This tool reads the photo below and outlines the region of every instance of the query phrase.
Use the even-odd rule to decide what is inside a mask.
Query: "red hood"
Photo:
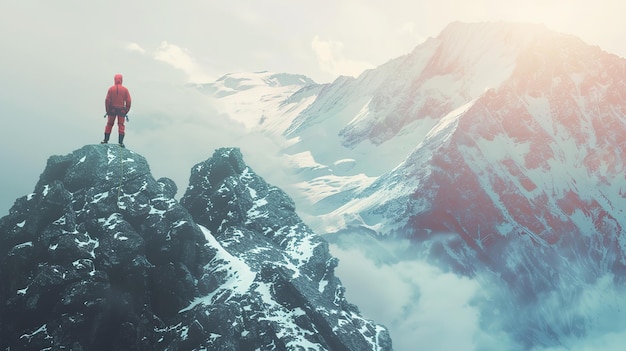
[[[123,78],[121,74],[116,74],[114,77],[114,81],[116,85],[118,84],[122,84]]]

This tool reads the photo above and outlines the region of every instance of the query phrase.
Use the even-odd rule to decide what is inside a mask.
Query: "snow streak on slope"
[[[216,303],[226,303],[230,297],[248,294],[256,296],[265,307],[266,313],[260,314],[259,318],[274,322],[279,326],[278,330],[289,335],[285,340],[287,349],[295,349],[302,347],[311,350],[324,350],[321,346],[308,340],[306,334],[302,333],[296,322],[297,318],[306,314],[302,309],[290,310],[286,309],[276,301],[272,294],[273,287],[269,284],[256,279],[259,273],[254,271],[250,265],[253,259],[247,262],[230,254],[213,236],[207,228],[199,226],[211,246],[218,250],[213,260],[207,267],[213,266],[212,274],[225,277],[226,282],[217,289],[205,296],[196,299],[187,307],[180,312],[191,310],[194,306],[201,304],[210,305]],[[252,312],[252,307],[243,307]],[[232,233],[236,235],[243,235],[243,233]]]
[[[403,168],[398,167],[390,173],[388,177],[381,177],[369,187],[357,192],[346,204],[319,218],[327,232],[333,232],[350,227],[365,227],[383,235],[391,233],[396,229],[406,227],[411,214],[417,211],[430,209],[431,204],[425,201],[410,202],[411,194],[418,188],[424,186],[423,181],[427,179],[432,172],[429,168]],[[460,118],[476,101],[470,101],[442,118],[427,134],[422,142],[417,146],[416,150],[404,163],[411,165],[420,165],[429,163],[432,159],[433,154],[443,145],[448,143],[457,127]]]

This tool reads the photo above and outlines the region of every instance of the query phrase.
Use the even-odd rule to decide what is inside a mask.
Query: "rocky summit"
[[[219,149],[207,160],[193,167],[189,186],[179,203],[175,198],[177,185],[169,178],[153,179],[145,157],[115,145],[88,145],[67,155],[50,157],[33,193],[16,200],[8,215],[0,220],[0,350],[392,350],[391,342],[386,328],[363,318],[355,306],[346,301],[341,283],[334,273],[338,260],[330,255],[327,242],[308,228],[296,214],[293,201],[280,189],[270,185],[246,165],[239,150],[235,148]]]

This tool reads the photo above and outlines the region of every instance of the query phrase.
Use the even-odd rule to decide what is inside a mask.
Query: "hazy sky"
[[[578,35],[584,40],[624,57],[626,53],[624,5],[616,0],[581,1],[563,0],[504,1],[500,0],[380,1],[376,0],[262,1],[158,1],[3,0],[0,4],[3,19],[0,23],[0,79],[3,85],[0,101],[3,136],[0,140],[1,159],[0,216],[6,213],[16,197],[31,193],[49,155],[65,154],[102,138],[105,93],[115,73],[122,73],[134,99],[126,145],[148,158],[157,176],[171,176],[182,188],[192,164],[206,159],[216,147],[227,146],[233,134],[223,132],[222,120],[204,121],[212,126],[190,132],[191,115],[196,112],[207,118],[211,106],[203,106],[202,97],[189,96],[179,88],[186,82],[212,81],[226,73],[264,70],[304,74],[321,83],[331,82],[339,75],[354,75],[408,53],[427,38],[435,36],[451,21],[520,21],[546,24],[549,28]],[[239,132],[237,126],[230,126],[238,140],[231,145],[260,150]],[[165,174],[171,166],[180,166],[185,175]],[[201,141],[204,148],[189,150],[186,143]],[[189,140],[187,133],[193,133],[198,139]]]

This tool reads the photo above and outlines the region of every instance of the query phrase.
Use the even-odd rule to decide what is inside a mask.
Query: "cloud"
[[[479,310],[470,303],[480,289],[477,282],[451,273],[447,273],[421,260],[401,261],[389,264],[376,264],[361,251],[354,249],[343,249],[331,244],[332,254],[340,259],[337,274],[346,288],[346,296],[349,302],[356,304],[366,317],[384,325],[389,329],[395,351],[415,350],[417,344],[421,350],[475,350],[475,337],[479,330]]]
[[[146,50],[138,44],[136,43],[128,43],[123,47],[127,50],[133,52],[137,52],[143,55],[144,54],[146,53]]]
[[[180,70],[187,74],[188,80],[193,83],[205,83],[214,80],[214,78],[209,76],[205,71],[203,67],[198,64],[188,49],[179,47],[164,40],[154,54],[154,59],[158,61],[164,62],[179,70]]]
[[[595,281],[585,284],[579,293],[568,297],[566,301],[559,301],[554,292],[542,299],[540,306],[543,310],[554,310],[552,325],[560,322],[558,317],[569,316],[585,316],[585,318],[578,318],[577,324],[573,326],[585,330],[579,335],[563,337],[560,342],[562,346],[550,348],[536,348],[531,351],[591,351],[595,350],[612,351],[623,350],[626,337],[626,294],[622,285],[615,284],[619,281],[613,274],[604,274]]]
[[[338,41],[320,39],[319,36],[314,36],[311,46],[317,58],[320,69],[325,72],[335,76],[344,75],[356,77],[364,71],[364,70],[374,68],[374,65],[367,62],[348,59],[343,56],[343,43]]]
[[[364,316],[389,328],[395,351],[413,351],[418,344],[420,350],[509,351],[561,351],[622,350],[626,334],[626,287],[613,275],[608,273],[592,281],[578,282],[566,279],[559,283],[555,289],[537,293],[532,299],[521,299],[494,272],[477,270],[471,278],[455,274],[417,257],[419,255],[409,249],[409,242],[388,240],[379,242],[358,234],[344,233],[340,237],[328,236],[332,254],[340,259],[336,272],[346,289],[346,299],[359,307]],[[574,267],[573,271],[586,276]]]

